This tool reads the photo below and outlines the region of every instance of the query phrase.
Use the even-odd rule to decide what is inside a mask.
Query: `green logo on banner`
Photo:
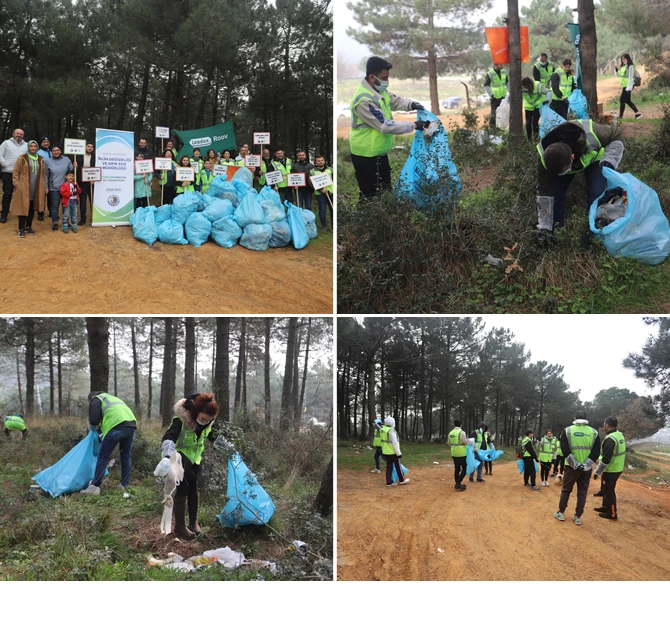
[[[232,121],[228,121],[214,126],[195,130],[185,131],[172,130],[173,132],[183,145],[178,154],[178,161],[185,155],[191,157],[195,148],[200,149],[203,156],[210,148],[217,152],[236,149],[236,140]]]

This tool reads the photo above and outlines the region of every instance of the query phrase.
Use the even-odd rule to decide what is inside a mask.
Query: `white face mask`
[[[211,421],[212,420],[203,422],[201,421],[199,415],[197,418],[196,416],[196,421],[199,425],[204,426],[208,425]]]
[[[378,92],[384,94],[387,90],[389,85],[389,81],[388,80],[384,81],[381,80],[374,75],[372,75],[374,79],[379,83],[376,84],[376,88]]]

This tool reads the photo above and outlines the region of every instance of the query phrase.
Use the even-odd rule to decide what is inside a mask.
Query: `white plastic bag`
[[[235,569],[241,566],[245,561],[245,557],[243,553],[234,551],[228,547],[227,547],[206,551],[202,554],[207,558],[214,558],[227,569]]]
[[[509,115],[510,111],[509,98],[509,93],[499,106],[496,111],[496,127],[504,131],[509,131]]]

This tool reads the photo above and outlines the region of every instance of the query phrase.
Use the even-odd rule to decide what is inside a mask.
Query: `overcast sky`
[[[345,58],[357,62],[363,57],[370,54],[367,48],[346,35],[346,28],[357,26],[352,13],[346,6],[347,2],[342,0],[335,3],[334,17],[335,21],[334,31],[336,51]],[[484,19],[487,25],[492,25],[496,17],[505,14],[507,10],[507,0],[494,0],[493,7],[490,11],[474,15],[474,20]],[[561,6],[567,6],[576,7],[578,0],[560,0]],[[532,0],[519,0],[519,8],[530,5]]]
[[[482,317],[487,330],[496,327],[509,328],[514,334],[516,340],[522,342],[531,353],[532,361],[544,360],[564,366],[564,377],[572,391],[581,390],[581,398],[583,402],[591,401],[600,390],[612,387],[626,388],[641,395],[652,393],[646,386],[643,380],[635,378],[633,371],[622,367],[622,361],[631,352],[640,352],[647,338],[658,330],[656,326],[647,326],[638,315],[498,315]]]

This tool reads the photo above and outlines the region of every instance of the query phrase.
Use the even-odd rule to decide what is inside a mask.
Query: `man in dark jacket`
[[[77,178],[81,189],[80,202],[80,217],[78,225],[80,226],[86,224],[87,210],[87,200],[91,199],[91,208],[92,210],[93,200],[91,196],[91,182],[81,182],[81,169],[86,168],[90,168],[95,166],[95,145],[91,142],[86,143],[86,154],[75,156],[75,162],[74,166],[78,169]]]
[[[139,138],[138,146],[135,151],[135,155],[142,154],[144,160],[152,159],[153,161],[154,156],[152,151],[149,147],[145,138]]]
[[[522,440],[523,453],[524,471],[524,486],[530,485],[532,490],[539,491],[540,489],[536,484],[536,478],[535,463],[539,460],[533,446],[533,439],[534,431],[530,429],[526,431],[526,435]]]
[[[299,207],[311,210],[312,204],[312,189],[310,185],[309,177],[314,169],[314,165],[308,160],[307,155],[305,151],[299,150],[296,155],[297,160],[292,165],[291,172],[296,173],[305,173],[305,186],[298,189]]]
[[[607,434],[602,443],[601,461],[597,465],[594,475],[594,480],[597,480],[598,476],[602,474],[602,485],[601,489],[603,500],[602,506],[594,509],[602,519],[618,520],[616,497],[615,490],[617,482],[624,468],[626,448],[625,439],[622,433],[617,430],[618,421],[616,417],[610,416],[604,420],[604,428]]]

